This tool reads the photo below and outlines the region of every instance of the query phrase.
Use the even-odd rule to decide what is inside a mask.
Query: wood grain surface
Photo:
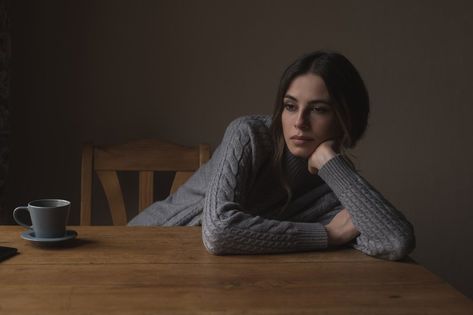
[[[2,226],[0,230],[0,245],[18,248],[19,254],[2,262],[0,268],[0,314],[294,314],[473,314],[473,302],[423,267],[411,261],[391,262],[372,258],[352,249],[273,255],[214,256],[206,251],[201,240],[201,229],[197,227],[108,227],[91,226],[68,227],[78,232],[79,238],[61,247],[40,247],[20,238],[22,227]]]

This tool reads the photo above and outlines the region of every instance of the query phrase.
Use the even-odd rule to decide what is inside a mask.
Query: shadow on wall
[[[9,121],[9,72],[10,50],[10,44],[9,23],[7,7],[7,0],[0,0],[0,223],[9,223],[10,221],[8,217],[9,212],[3,209],[4,201],[4,189],[8,168],[8,154],[9,156],[8,140],[10,132]]]

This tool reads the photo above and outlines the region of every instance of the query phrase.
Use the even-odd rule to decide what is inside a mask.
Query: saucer
[[[61,243],[66,241],[71,240],[77,237],[77,232],[72,230],[67,230],[64,236],[60,237],[52,238],[44,238],[36,237],[34,231],[32,230],[28,230],[22,233],[21,232],[21,237],[26,240],[28,240],[36,244],[41,245],[53,245]]]

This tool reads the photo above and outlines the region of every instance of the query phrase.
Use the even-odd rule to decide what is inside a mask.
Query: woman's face
[[[297,77],[292,81],[283,99],[282,126],[285,141],[289,150],[293,155],[304,158],[308,158],[322,142],[336,137],[339,130],[335,112],[330,104],[331,102],[329,94],[324,81],[320,76],[313,74],[305,74]]]

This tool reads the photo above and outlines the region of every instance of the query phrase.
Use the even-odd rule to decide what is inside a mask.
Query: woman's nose
[[[294,126],[299,129],[304,130],[308,129],[309,128],[309,124],[308,119],[303,113],[299,113],[297,117]]]

